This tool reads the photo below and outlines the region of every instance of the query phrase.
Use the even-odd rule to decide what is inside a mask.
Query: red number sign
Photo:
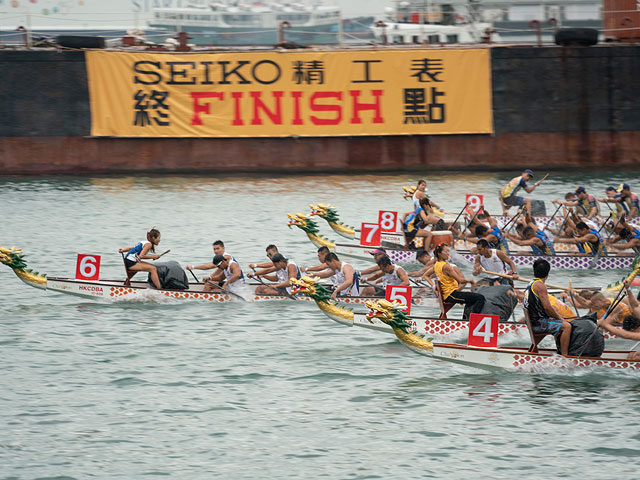
[[[469,329],[468,346],[484,347],[489,347],[493,348],[497,347],[498,327],[499,319],[499,315],[471,314],[469,322]]]
[[[379,217],[378,221],[380,228],[381,232],[396,232],[397,220],[397,216],[398,216],[397,212],[389,211],[384,211],[380,210],[379,213]]]
[[[481,205],[483,205],[483,195],[471,194],[466,194],[466,203],[470,204],[466,208],[467,213],[473,215],[479,210]]]
[[[77,254],[77,261],[75,278],[78,280],[87,280],[94,281],[99,279],[100,261],[101,257],[97,255],[91,255]]]
[[[381,236],[380,228],[378,224],[362,223],[361,228],[360,245],[365,246],[378,247],[380,246]]]
[[[386,285],[385,300],[392,302],[395,300],[401,302],[406,308],[402,311],[410,316],[411,310],[412,287],[410,286]]]

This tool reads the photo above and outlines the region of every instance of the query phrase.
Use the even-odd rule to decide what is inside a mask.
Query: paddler
[[[605,242],[610,249],[619,250],[624,250],[631,249],[635,254],[640,254],[640,233],[637,229],[633,229],[633,231],[628,228],[623,228],[619,233],[618,237],[610,239]],[[623,243],[615,243],[619,238],[625,242]]]
[[[566,196],[564,201],[553,200],[552,203],[564,205],[570,207],[574,207],[577,213],[585,216],[590,219],[600,215],[600,209],[597,198],[593,195],[587,193],[585,187],[579,186],[576,190],[573,199],[568,200]]]
[[[483,269],[488,271],[512,276],[513,280],[518,279],[516,266],[512,260],[502,251],[491,247],[486,239],[481,239],[477,241],[477,253],[474,264],[473,275],[480,275]],[[513,286],[513,281],[503,277],[489,275],[476,283],[479,285],[483,284],[492,286],[499,285],[509,285]]]
[[[162,256],[155,253],[155,247],[159,244],[161,237],[160,233],[157,229],[153,228],[146,233],[146,240],[141,241],[133,246],[121,248],[117,249],[119,253],[125,253],[124,260],[125,266],[129,276],[125,282],[125,286],[129,286],[131,277],[141,270],[149,273],[154,286],[158,289],[162,288],[156,267],[150,263],[142,261],[148,259],[154,260],[158,259]],[[155,254],[148,254],[152,252]]]
[[[633,295],[629,288],[631,283],[627,280],[625,280],[624,285],[625,291],[626,289],[627,300],[632,311],[632,315],[625,316],[622,323],[622,329],[617,327],[613,326],[613,320],[610,315],[605,319],[599,321],[598,325],[616,336],[627,339],[636,341],[640,341],[640,307],[637,300]],[[640,351],[629,352],[627,359],[632,360],[640,360]]]
[[[320,263],[312,267],[306,267],[300,266],[301,272],[306,273],[311,273],[320,272],[329,268],[325,261],[326,257],[330,252],[329,248],[325,246],[320,246],[317,251],[317,258]]]
[[[413,212],[404,214],[401,222],[402,224],[402,228],[405,239],[405,248],[409,248],[412,241],[417,237],[423,237],[423,245],[431,245],[431,239],[433,235],[431,231],[426,230],[426,226],[430,224],[436,224],[441,218],[426,212],[430,207],[430,200],[426,197],[422,199],[421,198],[419,207]]]
[[[336,299],[338,295],[343,296],[359,296],[359,278],[354,268],[351,264],[341,261],[335,253],[329,251],[324,258],[324,263],[328,268],[322,271],[315,273],[315,275],[321,278],[330,278],[333,285],[332,299]]]
[[[478,216],[472,219],[472,224],[476,224],[474,231],[475,237],[471,236],[471,234],[465,235],[465,240],[476,244],[480,239],[484,239],[489,243],[489,247],[493,249],[498,249],[507,254],[509,254],[508,244],[505,237],[496,220],[484,209],[484,204],[479,208],[484,214],[484,218],[491,228],[489,228],[478,219]]]
[[[506,215],[511,207],[517,207],[522,208],[523,206],[529,211],[531,211],[531,200],[517,195],[516,194],[521,188],[528,193],[532,193],[535,189],[542,181],[541,179],[531,186],[528,186],[527,182],[532,179],[534,175],[533,171],[529,169],[525,169],[521,176],[513,178],[508,184],[503,187],[499,196],[503,209],[503,214]]]
[[[420,270],[407,272],[408,277],[422,277],[427,271],[435,262],[435,258],[432,258],[427,251],[423,249],[416,252],[416,260],[424,266]],[[430,278],[425,280],[431,285],[433,283]]]
[[[521,238],[511,233],[505,233],[506,236],[512,241],[518,245],[523,246],[528,246],[532,249],[532,253],[538,255],[555,255],[555,251],[553,245],[542,231],[536,230],[530,226],[526,226],[521,231]]]
[[[274,244],[269,244],[266,248],[266,256],[271,260],[274,254],[280,253],[276,245]],[[268,268],[272,266],[272,261],[267,262],[259,263],[260,264],[250,263],[249,268],[253,269],[262,268],[260,269]]]
[[[420,201],[424,198],[426,198],[426,191],[427,183],[425,179],[420,179],[417,184],[417,187],[415,191],[412,196],[412,200],[413,206],[414,211],[420,208]]]
[[[461,291],[467,283],[471,284],[472,288],[476,286],[474,280],[465,278],[460,269],[449,263],[450,250],[448,245],[444,244],[439,244],[434,250],[434,254],[436,261],[434,265],[425,273],[425,277],[430,277],[436,276],[440,283],[440,289],[443,302],[470,305],[471,313],[480,313],[484,307],[485,299],[483,295],[472,292],[465,292]]]
[[[588,308],[590,312],[596,312],[598,321],[602,318],[610,306],[613,300],[605,297],[603,293],[599,292],[594,293],[589,299],[586,294],[582,294],[572,290],[574,302],[578,308]],[[628,305],[621,302],[609,313],[609,317],[613,317],[611,321],[616,324],[621,324],[624,317],[631,315],[631,311]],[[565,299],[569,298],[569,294],[564,292],[560,295]]]
[[[532,329],[535,334],[549,334],[555,337],[560,334],[560,348],[562,356],[568,356],[568,352],[570,341],[572,326],[551,304],[545,283],[548,277],[550,270],[550,264],[544,259],[537,259],[533,265],[534,280],[529,283],[525,292],[524,305],[528,313]]]
[[[604,243],[597,229],[591,228],[584,222],[579,222],[575,224],[576,237],[570,238],[556,238],[556,241],[560,243],[566,243],[577,244],[584,253],[594,256],[599,255],[606,255],[607,253]],[[574,222],[570,219],[568,219],[569,224]]]
[[[607,196],[606,198],[598,198],[598,202],[607,203],[607,204],[611,203],[615,204],[616,211],[615,212],[616,216],[620,217],[621,216],[629,213],[626,206],[622,200],[622,196],[612,185],[606,188],[605,192]]]
[[[410,286],[410,281],[406,271],[401,267],[392,263],[388,256],[384,255],[376,261],[380,271],[366,278],[367,283],[372,283],[379,279],[382,287],[370,285],[362,289],[361,294],[363,296],[385,296],[386,286],[391,285]]]
[[[238,263],[231,256],[231,259],[221,254],[217,254],[212,258],[212,263],[218,270],[221,274],[222,278],[217,285],[210,281],[205,282],[203,291],[210,291],[215,290],[228,291],[236,294],[240,293],[244,283],[244,275]],[[212,278],[214,283],[220,277],[214,277],[212,274]]]
[[[224,280],[223,272],[216,268],[216,266],[213,261],[210,263],[195,265],[187,265],[186,270],[207,270],[216,269],[211,275],[203,278],[202,280],[206,285],[209,281],[220,285]],[[220,255],[227,259],[230,262],[237,262],[232,255],[225,251],[225,247],[222,240],[217,240],[211,245],[213,246],[214,256]]]
[[[272,282],[278,282],[271,285],[261,285],[256,287],[256,294],[287,295],[291,295],[291,287],[290,278],[300,279],[301,275],[300,271],[296,264],[292,260],[286,259],[282,254],[278,253],[271,257],[272,262],[272,266],[256,272],[247,274],[247,278],[259,277],[263,277]],[[274,276],[269,274],[275,273]]]

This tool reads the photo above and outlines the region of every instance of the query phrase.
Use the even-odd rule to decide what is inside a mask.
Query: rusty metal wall
[[[559,168],[602,166],[640,168],[640,111],[636,84],[640,74],[640,45],[578,48],[548,47],[496,47],[492,49],[492,75],[495,135],[384,136],[340,138],[150,139],[90,138],[90,114],[83,52],[20,52],[0,51],[0,67],[4,81],[0,85],[0,174],[56,174],[156,172],[306,172],[385,171],[419,169],[490,169],[521,168],[522,164]]]

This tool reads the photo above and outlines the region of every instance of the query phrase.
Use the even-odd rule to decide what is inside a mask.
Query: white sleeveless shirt
[[[334,287],[338,287],[346,280],[346,276],[344,272],[344,267],[351,264],[348,264],[342,261],[341,265],[340,270],[330,277],[330,281],[331,280]],[[356,273],[354,268],[353,276],[354,275],[353,283],[350,287],[346,288],[339,292],[340,295],[357,296],[359,295],[358,281],[357,283],[356,279]]]
[[[296,268],[296,278],[300,279],[300,272],[299,268],[296,263],[291,260],[287,260],[287,265],[285,268],[275,271],[278,279],[278,283],[288,282],[290,279],[288,271],[288,266],[293,264]],[[287,292],[291,294],[291,286],[286,287]]]
[[[479,255],[480,259],[480,263],[483,268],[488,271],[504,274],[506,273],[505,263],[498,257],[496,249],[490,249],[492,255],[488,258],[482,255]]]
[[[394,264],[394,271],[391,273],[385,273],[382,277],[381,282],[382,286],[393,285],[400,285],[402,282],[400,278],[397,273],[399,269],[405,271],[399,266]]]

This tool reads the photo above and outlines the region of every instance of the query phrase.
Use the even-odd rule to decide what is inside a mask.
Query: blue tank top
[[[594,256],[599,253],[600,254],[607,254],[607,252],[601,237],[599,233],[596,229],[592,228],[589,231],[589,233],[594,234],[597,238],[596,242],[588,241],[583,244],[584,252],[590,254]]]
[[[497,242],[488,242],[490,247],[494,249],[500,249],[503,253],[510,254],[507,241],[502,232],[497,226],[494,226],[488,233],[493,235],[497,238]]]
[[[133,247],[133,248],[129,250],[125,256],[126,259],[135,262],[139,262],[140,260],[139,256],[143,248],[146,243],[151,243],[148,241],[142,241],[138,243]]]
[[[544,233],[543,231],[536,231],[535,237],[541,239],[544,246],[541,248],[536,245],[531,245],[532,251],[534,254],[543,255],[555,255],[556,253],[552,243],[549,239]]]

